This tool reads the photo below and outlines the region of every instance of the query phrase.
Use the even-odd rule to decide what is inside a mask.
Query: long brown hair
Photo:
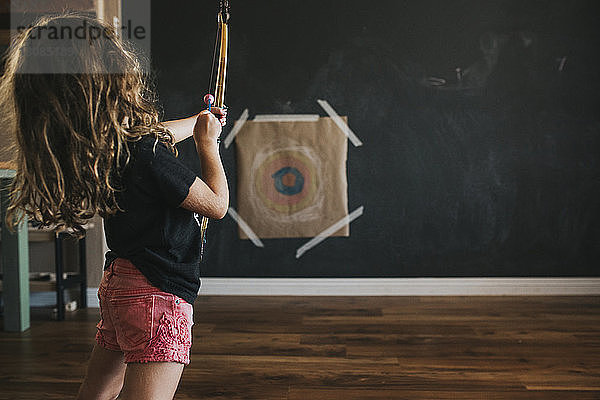
[[[43,17],[15,38],[5,58],[5,71],[0,81],[0,116],[3,130],[8,131],[15,149],[3,149],[13,152],[16,166],[16,175],[11,190],[11,199],[6,218],[7,226],[12,230],[26,215],[46,226],[58,228],[72,228],[78,236],[84,233],[82,225],[97,213],[103,217],[115,214],[119,209],[114,193],[119,190],[119,174],[130,160],[129,142],[136,141],[145,135],[152,135],[169,146],[176,153],[173,136],[159,121],[159,112],[149,73],[143,72],[138,56],[128,44],[120,39],[112,26],[90,17],[75,12]],[[74,40],[67,45],[75,48],[74,58],[66,60],[58,55],[42,66],[31,55],[37,45],[33,34],[42,27],[58,27],[83,23],[106,31],[105,40]],[[60,70],[67,61],[82,69],[78,72],[65,72]]]

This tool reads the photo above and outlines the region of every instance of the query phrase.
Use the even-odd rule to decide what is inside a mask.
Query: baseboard
[[[600,296],[600,278],[591,277],[589,278],[202,278],[202,285],[199,295],[247,295],[266,296],[270,295],[309,296],[486,296],[569,296],[573,295],[588,296]],[[35,307],[46,307],[56,304],[56,292],[36,292],[30,294],[30,306]],[[99,308],[97,288],[87,288],[88,307]],[[77,291],[65,291],[65,302],[78,299]]]
[[[202,286],[199,295],[298,295],[373,296],[458,296],[481,295],[600,295],[600,278],[202,278]]]

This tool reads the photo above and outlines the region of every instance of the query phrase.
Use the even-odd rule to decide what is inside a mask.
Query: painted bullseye
[[[304,178],[302,174],[295,168],[291,167],[284,167],[279,170],[271,176],[274,180],[274,184],[277,191],[282,194],[289,196],[292,196],[302,192],[304,185]]]
[[[258,169],[254,183],[256,192],[266,207],[275,211],[288,214],[302,210],[313,203],[317,190],[318,185],[315,167],[309,158],[300,152],[289,150],[280,150],[265,159]]]

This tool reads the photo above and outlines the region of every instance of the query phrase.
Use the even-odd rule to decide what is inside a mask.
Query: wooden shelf
[[[16,165],[15,162],[11,161],[0,161],[0,169],[5,169],[14,170],[16,169]]]
[[[86,11],[95,12],[96,8],[96,4],[100,0],[29,0],[25,1],[21,0],[22,1],[14,1],[11,8],[11,11],[16,12],[41,13],[60,12],[65,9],[79,11]]]
[[[11,34],[11,30],[9,29],[0,29],[0,45],[8,46],[10,43]]]
[[[53,230],[47,229],[40,229],[29,226],[28,229],[28,238],[29,242],[41,242],[54,241],[56,234]],[[94,228],[94,223],[89,223],[83,226],[84,230],[89,230]]]
[[[52,280],[45,280],[29,279],[29,288],[30,292],[56,292],[56,281],[53,273],[52,276]],[[63,276],[67,286],[71,289],[74,285],[68,280],[73,280],[78,277],[78,273],[72,272],[64,273]],[[3,282],[0,278],[0,294],[3,290]]]

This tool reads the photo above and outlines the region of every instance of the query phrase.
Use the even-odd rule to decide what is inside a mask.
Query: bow
[[[225,86],[227,66],[228,46],[228,32],[229,10],[229,0],[220,0],[217,18],[217,31],[209,87],[209,93],[204,97],[204,101],[210,110],[213,105],[222,109],[225,104]],[[205,244],[206,242],[206,232],[208,225],[208,217],[202,216],[201,227],[201,260],[203,257]],[[217,74],[214,83],[214,96],[211,92],[213,87],[213,76],[216,59],[218,51],[218,63]]]

